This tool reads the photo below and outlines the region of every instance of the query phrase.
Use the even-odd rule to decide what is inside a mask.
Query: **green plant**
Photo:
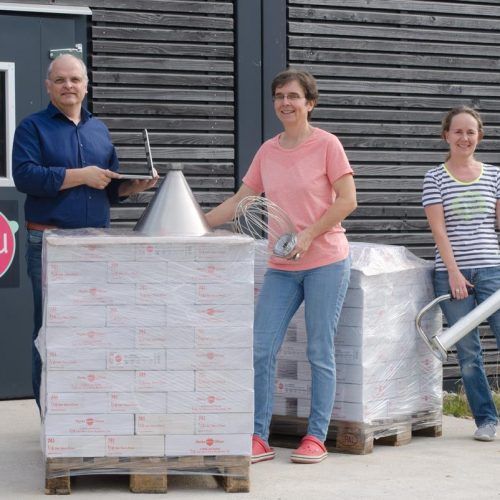
[[[443,414],[448,415],[464,418],[473,418],[465,395],[463,391],[457,393],[449,393],[445,392],[443,395]],[[500,411],[500,393],[494,391],[493,396],[498,411]]]

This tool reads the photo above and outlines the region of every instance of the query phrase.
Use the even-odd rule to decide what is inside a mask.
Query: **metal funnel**
[[[182,164],[172,164],[165,178],[156,192],[153,198],[134,227],[134,231],[150,236],[201,236],[211,231],[203,212],[195,198],[182,172]]]

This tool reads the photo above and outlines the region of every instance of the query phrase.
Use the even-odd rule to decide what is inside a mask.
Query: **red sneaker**
[[[276,453],[274,449],[270,447],[268,443],[256,435],[252,435],[252,452],[251,463],[257,463],[263,461],[271,460],[275,458]]]
[[[317,438],[311,435],[307,435],[302,438],[300,446],[291,454],[291,461],[295,463],[309,464],[310,463],[319,463],[327,457],[328,453],[324,445],[324,443]]]

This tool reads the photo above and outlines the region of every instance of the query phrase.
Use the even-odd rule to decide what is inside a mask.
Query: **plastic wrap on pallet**
[[[398,422],[405,431],[409,422],[414,429],[440,425],[442,402],[442,367],[417,334],[414,322],[419,310],[434,298],[432,279],[433,264],[417,257],[404,247],[364,243],[351,243],[351,279],[341,314],[335,342],[335,353],[337,368],[337,381],[332,426],[352,422],[355,428],[373,431],[376,438],[399,433]],[[284,418],[279,418],[279,433],[295,434],[297,418],[307,418],[310,411],[311,371],[307,356],[307,337],[304,310],[302,305],[290,323],[283,346],[278,356],[274,416],[291,417],[288,428]],[[257,296],[263,281],[266,267],[264,251],[256,251],[255,286]],[[426,331],[438,332],[443,324],[438,307],[424,319]],[[257,242],[258,247],[265,248],[266,242]]]
[[[45,231],[43,245],[43,324],[37,343],[43,362],[41,395],[42,419],[41,445],[47,464],[47,478],[70,474],[147,474],[200,473],[230,475],[231,467],[249,464],[253,426],[253,389],[252,334],[254,299],[254,243],[252,239],[223,231],[201,237],[149,237],[125,230],[107,229]]]

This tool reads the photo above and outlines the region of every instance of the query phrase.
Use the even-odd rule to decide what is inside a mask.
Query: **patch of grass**
[[[443,414],[463,418],[473,418],[465,395],[463,392],[457,393],[449,393],[445,392],[443,395]],[[500,393],[496,392],[492,394],[498,411],[500,411]]]

